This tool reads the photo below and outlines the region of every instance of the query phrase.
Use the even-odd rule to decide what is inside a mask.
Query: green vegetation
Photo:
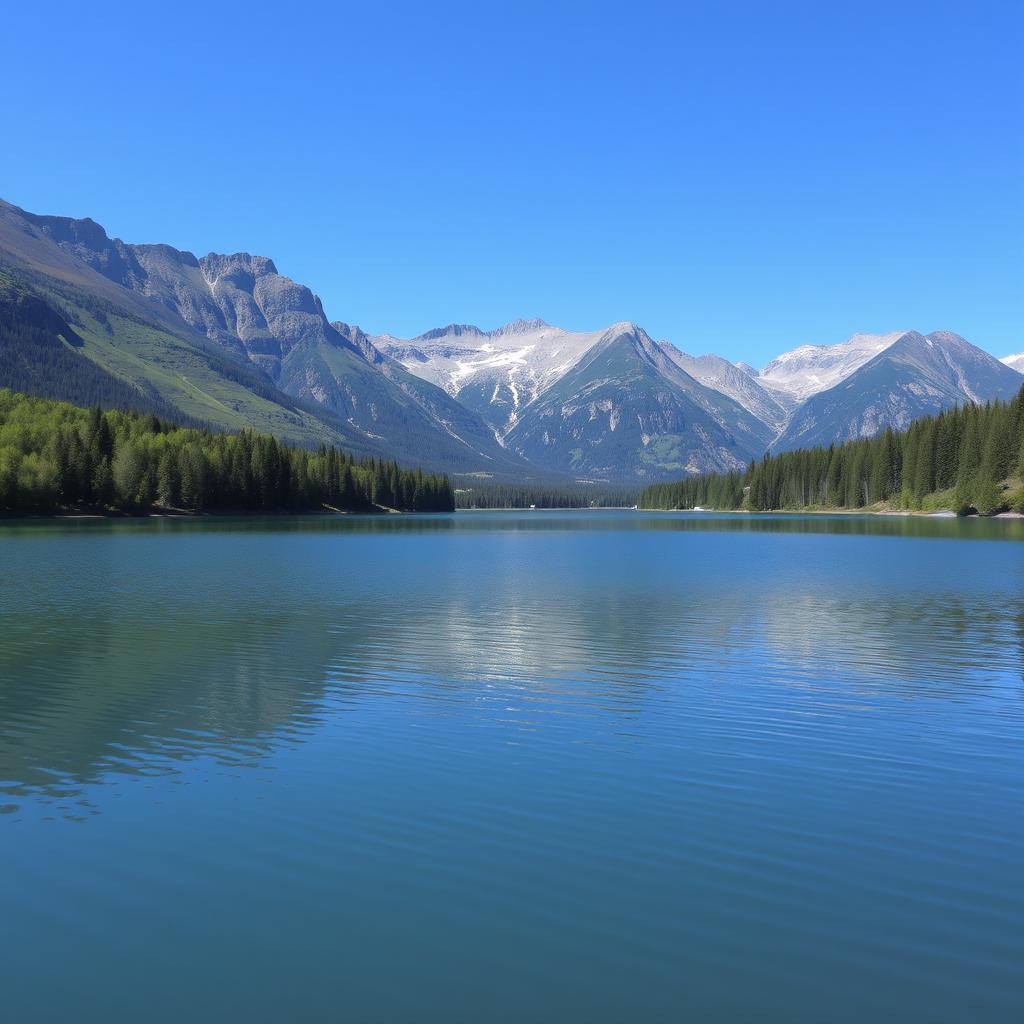
[[[474,483],[470,486],[458,486],[455,492],[456,507],[462,509],[524,509],[532,507],[543,509],[570,509],[619,507],[636,505],[638,498],[638,488],[618,487],[605,484],[597,485],[555,486],[485,483]]]
[[[21,288],[0,268],[0,387],[84,405],[100,404],[104,406],[155,412],[159,415],[168,415],[173,410],[155,394],[146,394],[100,367],[81,353],[85,343],[79,334],[45,300]]]
[[[452,511],[454,494],[447,478],[399,468],[395,463],[369,459],[358,461],[332,447],[321,446],[315,451],[289,446],[270,436],[246,430],[232,435],[175,426],[149,412],[90,410],[0,389],[0,512],[45,513],[80,509],[145,513],[155,508],[189,511],[295,512],[331,508],[353,512],[392,508],[407,511]]]
[[[896,508],[910,510],[952,509],[961,514],[993,514],[1012,509],[1024,512],[1024,388],[1013,400],[961,407],[917,420],[903,433],[888,430],[876,438],[767,456],[744,471],[695,477],[677,482],[653,485],[643,491],[639,504],[646,508],[679,509],[698,507],[759,511],[818,508]]]
[[[232,432],[250,428],[304,446],[339,443],[360,456],[371,455],[374,447],[341,417],[279,391],[255,369],[208,345],[198,336],[182,338],[72,284],[0,267],[0,387],[88,406],[144,411],[180,424]]]

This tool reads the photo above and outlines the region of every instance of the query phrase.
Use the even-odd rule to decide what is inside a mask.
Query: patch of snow
[[[780,391],[800,401],[836,385],[905,335],[905,330],[881,335],[855,334],[842,343],[830,345],[804,345],[782,354],[765,366],[756,379],[764,386]]]
[[[408,371],[441,387],[455,398],[468,386],[485,387],[490,394],[490,402],[502,410],[496,413],[502,422],[493,424],[506,433],[518,417],[519,411],[534,400],[571,369],[604,332],[569,332],[536,320],[521,320],[489,332],[468,331],[458,326],[431,332],[418,338],[404,341],[384,334],[371,340],[386,354],[398,356]],[[512,396],[509,409],[501,408],[506,395]]]

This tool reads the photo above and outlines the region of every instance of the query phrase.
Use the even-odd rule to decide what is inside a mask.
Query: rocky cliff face
[[[165,245],[128,244],[109,237],[94,221],[27,215],[28,219],[72,255],[120,286],[160,302],[191,326],[235,354],[245,355],[273,381],[280,380],[282,360],[298,345],[335,340],[319,300],[309,289],[279,274],[271,258],[243,253],[228,255],[212,253],[198,260],[194,254]]]
[[[369,442],[396,457],[459,469],[522,473],[530,468],[500,446],[483,421],[426,381],[409,382],[401,366],[388,365],[365,337],[342,332],[328,321],[319,298],[308,288],[280,274],[271,258],[246,254],[210,254],[201,258],[165,245],[135,245],[112,239],[93,221],[19,213],[66,254],[129,293],[150,300],[233,357],[258,368],[262,375],[289,395],[321,405],[358,431]]]
[[[704,387],[672,363],[641,328],[625,322],[605,330],[580,361],[526,409],[506,438],[506,444],[529,460],[555,470],[594,478],[648,480],[706,471],[737,468],[762,451],[771,433],[729,398]]]
[[[284,415],[290,431],[309,408],[322,410],[329,436],[341,436],[349,446],[435,467],[523,476],[538,471],[617,480],[640,480],[737,467],[771,447],[782,449],[867,436],[951,405],[1011,396],[1023,383],[1024,354],[998,361],[952,332],[858,334],[836,345],[804,345],[780,355],[759,371],[711,354],[694,357],[667,342],[654,343],[636,323],[621,323],[593,333],[568,331],[537,320],[518,320],[491,331],[456,323],[404,340],[386,334],[371,338],[343,321],[330,322],[317,295],[279,272],[272,259],[243,253],[197,256],[167,245],[124,244],[91,220],[32,215],[0,201],[0,260],[110,302],[140,323],[151,323],[189,349],[164,356],[150,339],[124,341],[108,323],[116,352],[87,345],[82,352],[112,372],[126,374],[155,401],[161,390],[177,393],[191,415],[244,424],[249,392],[286,409],[267,413],[272,424]],[[213,379],[224,381],[229,404],[209,392]],[[194,381],[181,368],[194,365],[202,371]],[[302,438],[323,428],[302,423]]]
[[[669,342],[660,342],[665,354],[682,369],[705,386],[729,396],[758,420],[768,426],[776,433],[782,430],[798,401],[784,391],[773,391],[761,384],[756,371],[733,364],[719,356],[711,354],[695,357],[681,351]]]

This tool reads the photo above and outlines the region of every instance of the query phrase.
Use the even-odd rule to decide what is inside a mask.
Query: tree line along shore
[[[455,491],[456,508],[464,510],[582,509],[634,507],[638,500],[639,488],[635,486],[606,484],[595,482],[581,483],[574,485],[548,485],[483,482],[474,480],[457,483]]]
[[[759,462],[752,462],[745,470],[690,478],[646,487],[640,497],[640,508],[769,511],[804,510],[953,511],[961,515],[1024,512],[1024,388],[1014,399],[960,407],[914,421],[904,432],[888,430],[874,438],[768,455]]]
[[[123,514],[227,512],[266,513],[331,510],[353,512],[396,511],[447,512],[459,507],[595,507],[638,503],[647,509],[940,511],[985,515],[1024,511],[1024,389],[1011,401],[964,406],[915,421],[904,431],[887,430],[877,437],[765,456],[742,470],[650,485],[638,493],[632,488],[588,485],[571,488],[476,483],[456,492],[447,476],[400,468],[395,462],[355,458],[331,446],[308,450],[247,429],[234,435],[175,425],[151,413],[83,407],[0,389],[0,513],[50,515],[65,513]]]
[[[396,463],[370,459],[359,461],[331,446],[310,450],[282,443],[272,436],[246,430],[234,435],[176,426],[150,413],[85,408],[2,389],[0,393],[0,511],[10,514],[54,514],[74,512],[145,514],[157,511],[273,513],[327,510],[365,512],[388,510],[434,512],[455,510],[454,490],[446,476],[401,468]]]

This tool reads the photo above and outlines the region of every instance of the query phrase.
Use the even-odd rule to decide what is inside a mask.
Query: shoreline
[[[1024,513],[1009,511],[988,515],[973,513],[963,516],[959,516],[951,510],[923,511],[919,510],[861,509],[840,508],[834,509],[783,509],[765,510],[733,509],[674,509],[640,508],[640,512],[682,512],[700,514],[735,515],[781,515],[798,516],[821,515],[852,516],[871,516],[905,518],[913,517],[951,519],[1024,519]]]
[[[0,522],[37,521],[142,520],[148,519],[203,520],[222,518],[275,518],[303,516],[316,516],[320,517],[445,515],[462,513],[517,512],[571,512],[575,513],[636,511],[642,513],[680,513],[700,515],[757,516],[870,516],[896,518],[981,519],[1024,520],[1024,512],[1007,511],[990,515],[972,514],[959,516],[951,510],[922,511],[918,510],[858,509],[755,510],[743,509],[669,509],[626,506],[521,508],[505,506],[488,508],[457,508],[450,511],[417,512],[380,507],[376,509],[356,511],[326,508],[297,511],[271,511],[225,510],[194,512],[182,511],[154,511],[135,514],[121,511],[101,512],[18,513],[0,512]]]
[[[509,506],[482,508],[470,507],[455,508],[454,512],[526,512],[530,511],[541,512],[559,511],[566,512],[628,511],[646,511],[635,506],[588,506],[584,507],[566,506],[555,506],[536,508]],[[668,511],[666,510],[645,510],[649,511]]]
[[[12,512],[6,511],[0,512],[0,523],[19,521],[140,520],[153,519],[200,520],[223,518],[276,518],[302,516],[337,517],[354,516],[423,515],[452,514],[444,511],[423,512],[402,510],[379,506],[373,509],[359,510],[345,510],[328,507],[295,511],[289,510],[254,510],[236,509],[195,511],[175,510],[150,511],[135,513],[117,510],[106,512],[58,512],[52,513]]]

